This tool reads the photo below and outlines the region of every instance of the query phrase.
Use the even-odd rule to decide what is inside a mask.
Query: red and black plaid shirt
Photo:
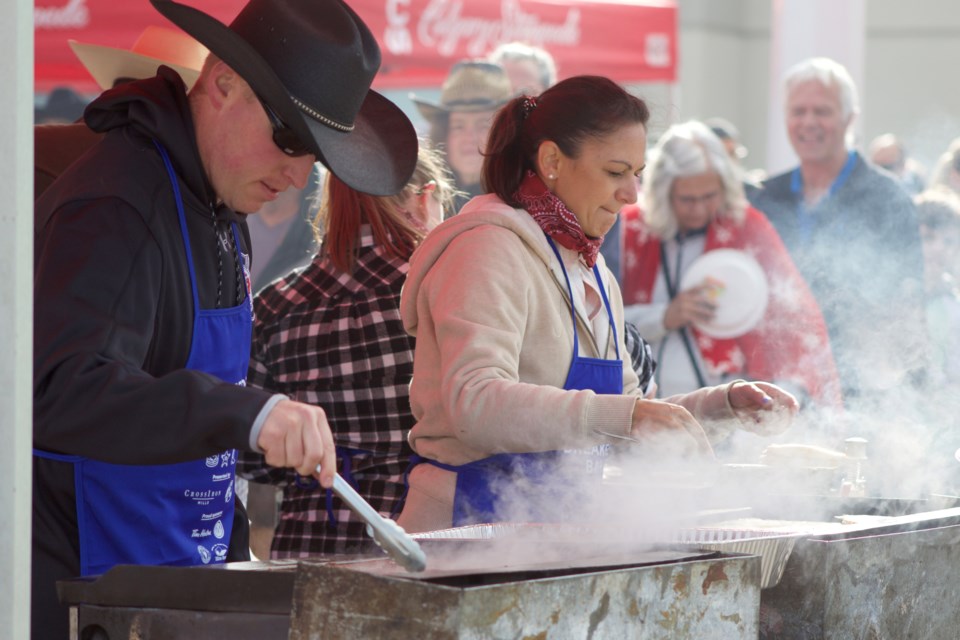
[[[351,458],[352,473],[361,495],[385,517],[399,511],[399,501],[404,489],[402,476],[412,453],[405,437],[414,423],[408,393],[413,370],[414,339],[404,331],[398,310],[401,288],[409,267],[406,261],[389,257],[375,245],[369,228],[364,225],[354,274],[341,273],[321,252],[303,271],[293,273],[262,290],[254,301],[255,321],[248,383],[324,409],[338,446],[364,451]],[[359,551],[371,544],[363,524],[337,498],[333,498],[334,525],[327,516],[327,493],[319,488],[303,488],[292,470],[267,467],[261,455],[243,454],[237,470],[251,480],[276,484],[284,488],[280,517],[270,554],[274,559]],[[338,458],[338,468],[343,474],[343,460]]]

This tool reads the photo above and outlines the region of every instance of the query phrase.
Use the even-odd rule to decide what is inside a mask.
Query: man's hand
[[[315,476],[324,488],[332,488],[336,467],[336,457],[334,441],[323,408],[289,400],[282,400],[268,414],[258,437],[257,444],[264,453],[267,464],[276,467],[292,467],[302,476]],[[320,474],[315,473],[319,464],[322,470]]]

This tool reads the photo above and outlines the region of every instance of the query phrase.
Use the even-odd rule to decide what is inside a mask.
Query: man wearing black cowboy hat
[[[323,410],[244,386],[251,333],[249,258],[244,217],[291,187],[303,187],[315,159],[353,188],[379,195],[393,194],[406,184],[416,163],[417,145],[412,125],[395,105],[368,89],[381,61],[378,45],[359,17],[339,0],[251,0],[228,27],[195,9],[167,0],[150,0],[160,12],[212,51],[190,94],[175,71],[162,66],[155,77],[108,90],[85,110],[86,124],[106,135],[44,192],[36,205],[34,388],[33,638],[63,638],[68,634],[67,611],[57,602],[55,582],[69,577],[102,573],[117,564],[203,565],[247,557],[244,517],[234,517],[234,467],[237,449],[263,451],[268,463],[312,476],[319,463],[321,484],[331,486],[336,463],[332,438]]]

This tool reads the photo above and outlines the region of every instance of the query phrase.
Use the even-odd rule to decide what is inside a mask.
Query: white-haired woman
[[[817,304],[777,235],[763,214],[748,206],[737,173],[719,138],[703,123],[692,121],[671,127],[659,140],[645,178],[644,208],[625,208],[623,288],[626,320],[636,323],[642,335],[651,342],[659,367],[657,374],[660,393],[667,396],[739,378],[772,381],[822,406],[840,406],[838,381],[824,322]],[[688,267],[703,254],[721,248],[739,249],[755,257],[768,278],[770,295],[764,315],[756,326],[737,337],[723,338],[707,335],[696,327],[713,321],[715,310],[709,285],[680,287]]]

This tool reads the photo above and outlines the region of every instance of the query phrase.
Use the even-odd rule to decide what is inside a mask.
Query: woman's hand
[[[738,381],[731,384],[727,392],[730,405],[746,430],[765,436],[775,435],[784,432],[791,426],[793,418],[799,410],[799,403],[793,395],[773,384],[765,382],[752,382]]]
[[[707,294],[708,288],[705,284],[678,293],[668,306],[663,319],[664,327],[670,332],[687,326],[694,322],[709,323],[713,318],[716,310],[716,306],[709,298]]]
[[[683,406],[657,400],[637,399],[632,417],[631,436],[639,440],[651,442],[658,446],[676,449],[678,454],[686,454],[695,453],[712,457],[713,452],[703,428]]]

